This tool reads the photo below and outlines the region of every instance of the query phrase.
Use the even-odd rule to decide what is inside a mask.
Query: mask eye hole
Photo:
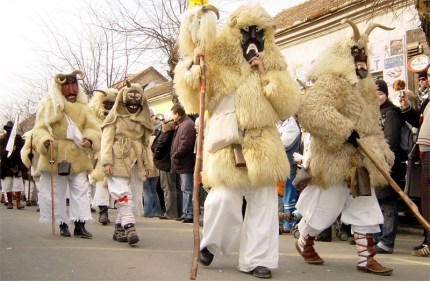
[[[247,26],[243,27],[243,29],[244,31],[249,32],[249,28],[250,27]]]
[[[134,96],[136,100],[140,100],[142,96],[140,93],[135,93]]]
[[[262,29],[258,27],[256,27],[256,32],[260,32]]]

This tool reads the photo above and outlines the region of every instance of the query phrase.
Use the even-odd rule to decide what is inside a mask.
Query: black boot
[[[139,238],[136,232],[135,226],[133,223],[129,223],[129,224],[124,225],[125,233],[127,237],[127,241],[129,245],[136,244],[139,240]]]
[[[85,228],[85,222],[75,221],[74,224],[75,224],[74,235],[80,238],[88,238],[86,239],[92,238],[92,234],[88,232]]]
[[[108,212],[108,206],[106,206],[102,205],[97,207],[99,207],[99,222],[104,225],[107,225],[105,224],[109,223]]]
[[[318,241],[327,242],[331,242],[332,240],[332,228],[331,226],[329,227],[321,232],[321,233],[316,236],[315,240]]]
[[[119,223],[115,225],[115,230],[113,236],[113,240],[120,242],[128,242],[128,241],[127,237],[125,233],[125,229],[122,227],[120,223]]]
[[[273,276],[271,276],[271,271],[267,268],[262,266],[258,266],[253,270],[248,273],[252,273],[253,275],[254,276],[258,278],[269,279]]]
[[[63,223],[59,225],[60,229],[60,235],[64,237],[70,237],[71,235],[70,230],[69,232],[68,225],[65,223]]]
[[[212,263],[214,256],[206,247],[200,251],[200,263],[205,266],[208,266]]]

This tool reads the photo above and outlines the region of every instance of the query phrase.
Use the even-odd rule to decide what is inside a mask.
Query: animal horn
[[[341,22],[341,24],[344,24],[346,22],[350,24],[353,29],[353,34],[352,39],[354,39],[354,41],[358,42],[361,37],[360,33],[358,28],[354,22],[348,19],[343,19]]]
[[[236,26],[237,22],[237,21],[236,17],[232,17],[234,18],[231,18],[228,22],[229,27],[232,28]]]
[[[57,76],[56,74],[54,78],[55,82],[57,82],[59,84],[64,84],[66,81],[66,77],[65,79],[64,74],[57,74]]]
[[[143,90],[150,84],[148,83],[142,86],[142,90]]]
[[[85,73],[83,71],[79,70],[75,70],[69,75],[79,75],[80,77],[81,78],[76,77],[77,80],[83,80],[85,77]]]
[[[94,90],[94,92],[100,92],[104,94],[106,97],[107,95],[107,93],[105,91],[101,90]]]
[[[215,6],[211,5],[204,5],[202,8],[202,10],[203,12],[210,11],[214,12],[216,15],[218,20],[220,16],[219,13],[218,9]]]
[[[304,82],[297,78],[296,77],[296,81],[305,89],[309,88],[308,87]]]
[[[126,85],[129,89],[131,86],[131,85],[129,81],[127,79],[126,81]]]
[[[365,34],[369,36],[371,32],[372,32],[374,28],[378,27],[384,30],[392,30],[396,28],[394,27],[389,27],[376,23],[373,23],[369,24],[369,25],[367,29],[366,28]]]

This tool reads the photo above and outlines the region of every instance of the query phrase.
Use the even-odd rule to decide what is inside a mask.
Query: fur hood
[[[144,126],[148,130],[150,130],[152,135],[153,130],[153,126],[149,110],[149,106],[146,98],[144,94],[144,87],[137,83],[133,83],[128,87],[123,87],[118,94],[114,106],[110,112],[101,126],[102,130],[106,125],[115,123],[116,119],[118,115],[123,116],[129,115],[131,120],[139,123]],[[142,106],[141,110],[136,113],[131,114],[127,110],[124,105],[125,96],[127,92],[132,91],[138,91],[142,96]]]
[[[370,55],[368,48],[369,35],[376,26],[386,30],[393,29],[381,25],[372,23],[368,27],[365,32],[360,33],[355,23],[345,18],[340,24],[349,23],[353,30],[353,37],[345,38],[335,42],[323,51],[307,74],[306,79],[314,83],[320,76],[327,75],[332,75],[346,79],[351,85],[357,84],[358,80],[355,70],[355,66],[354,59],[351,55],[351,48],[354,47],[363,48],[369,59]],[[367,65],[369,66],[369,60],[367,60]]]
[[[99,90],[94,90],[98,92],[97,93],[96,92],[91,100],[90,107],[91,108],[94,115],[101,124],[104,120],[106,116],[104,114],[105,110],[103,106],[103,102],[115,102],[116,98],[118,94],[118,90],[114,88],[105,88],[107,89]]]
[[[61,89],[61,84],[57,83],[54,78],[51,83],[50,88],[47,95],[39,102],[39,107],[44,107],[44,111],[43,116],[45,125],[47,128],[50,134],[52,134],[52,128],[50,124],[58,122],[64,118],[64,111],[65,105],[68,101],[66,99],[63,95]],[[81,85],[78,82],[78,93],[76,103],[88,104],[88,100]]]

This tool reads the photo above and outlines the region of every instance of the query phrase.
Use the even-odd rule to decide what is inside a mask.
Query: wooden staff
[[[52,235],[55,235],[55,223],[54,204],[54,164],[55,162],[53,156],[53,143],[54,142],[50,141],[50,162],[49,160],[50,165],[51,187],[51,210],[52,224],[51,222],[52,228]]]
[[[27,201],[30,201],[31,203],[30,196],[30,189],[31,179],[32,181],[31,177],[31,173],[32,161],[33,156],[34,156],[32,152],[32,146],[33,134],[31,134],[30,145],[30,154],[28,155],[29,157],[30,162],[29,173],[29,179],[28,190],[28,194]]]
[[[430,225],[426,220],[420,213],[417,206],[416,206],[413,202],[403,191],[390,176],[390,175],[377,164],[376,161],[363,145],[359,139],[357,139],[357,143],[362,152],[366,155],[377,168],[381,173],[387,180],[392,187],[399,195],[408,206],[414,214],[423,227],[428,231],[430,231]]]

